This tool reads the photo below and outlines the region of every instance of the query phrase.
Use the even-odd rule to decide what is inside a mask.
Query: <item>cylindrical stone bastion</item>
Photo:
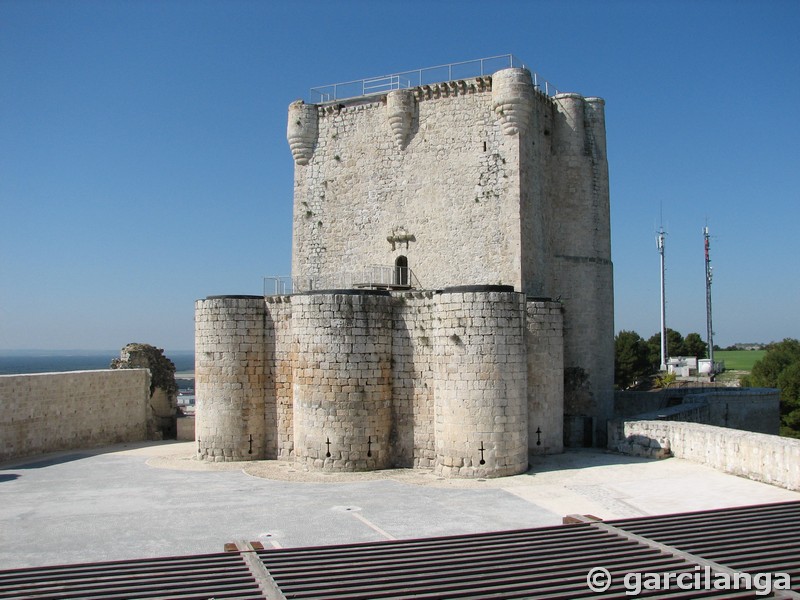
[[[436,370],[434,376],[434,406],[436,454],[434,470],[439,475],[452,477],[496,477],[518,474],[528,469],[527,397],[527,364],[524,334],[525,298],[523,294],[514,292],[512,286],[463,286],[444,289],[439,296],[434,310],[435,328]]]
[[[264,394],[266,373],[264,339],[265,303],[263,296],[211,296],[204,300],[197,300],[195,308],[195,350],[196,438],[198,458],[215,462],[265,459],[265,411]]]
[[[295,295],[292,299],[292,324],[295,353],[293,364],[294,430],[295,460],[314,469],[338,471],[372,470],[390,467],[389,439],[391,428],[392,372],[391,362],[392,340],[392,298],[388,292],[375,290],[333,290]]]

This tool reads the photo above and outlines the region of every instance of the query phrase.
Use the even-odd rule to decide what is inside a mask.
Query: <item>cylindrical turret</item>
[[[434,309],[436,370],[434,376],[434,404],[436,460],[435,473],[452,477],[496,477],[517,474],[528,469],[528,446],[526,380],[526,353],[523,326],[525,316],[524,295],[513,291],[512,286],[465,286],[446,289],[439,295]]]
[[[606,422],[613,414],[613,278],[610,247],[610,220],[608,167],[606,157],[603,101],[598,98],[585,99],[577,94],[559,94],[555,96],[553,168],[560,174],[554,191],[553,230],[559,234],[551,237],[553,261],[549,294],[561,297],[564,308],[564,348],[565,438],[567,445],[605,445]]]
[[[294,295],[292,302],[292,323],[295,353],[293,368],[294,412],[294,458],[312,468],[339,471],[351,471],[387,468],[390,464],[389,438],[391,429],[392,368],[391,363],[392,335],[392,299],[388,292],[372,290],[340,290]]]
[[[556,150],[558,154],[574,154],[583,155],[585,144],[584,124],[585,120],[584,109],[584,99],[581,95],[574,93],[561,93],[554,97],[559,115],[555,122],[556,128],[555,136]]]
[[[397,146],[401,149],[405,147],[413,122],[416,104],[413,91],[404,89],[391,91],[387,95],[387,119],[393,134]]]
[[[288,113],[287,138],[292,154],[297,165],[307,165],[312,156],[318,133],[318,110],[315,104],[305,104],[301,99],[290,104]]]
[[[533,108],[533,85],[530,71],[523,68],[510,68],[496,71],[492,77],[492,108],[497,114],[501,122],[504,134],[509,135],[514,135],[526,129],[531,119]]]
[[[197,300],[195,308],[195,370],[196,402],[196,438],[198,458],[214,462],[265,459],[265,405],[264,401],[266,372],[264,360],[264,335],[265,305],[263,296],[211,296],[204,300]]]
[[[590,131],[592,137],[593,155],[599,160],[606,160],[606,137],[605,118],[604,111],[605,103],[604,99],[595,97],[585,98],[585,116],[586,126]]]

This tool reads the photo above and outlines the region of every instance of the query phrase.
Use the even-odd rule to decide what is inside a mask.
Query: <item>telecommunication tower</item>
[[[661,360],[660,371],[667,371],[667,342],[665,316],[665,233],[662,225],[658,231],[657,239],[657,246],[660,256],[660,297],[661,301],[660,310],[660,339],[661,344],[660,352]]]
[[[709,251],[710,247],[710,235],[708,225],[703,229],[704,237],[705,269],[706,291],[707,330],[708,355],[710,362],[710,376],[713,376],[715,372],[714,361],[713,338],[712,313],[711,291],[712,279],[712,269]]]

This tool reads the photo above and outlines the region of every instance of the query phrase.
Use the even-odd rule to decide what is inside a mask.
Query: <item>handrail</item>
[[[419,289],[420,285],[416,276],[409,267],[382,265],[371,265],[360,270],[319,275],[301,276],[270,276],[264,277],[264,296],[288,295],[316,290],[339,289]]]
[[[332,84],[311,88],[308,100],[316,104],[331,102],[340,100],[386,93],[390,91],[480,76],[490,75],[501,69],[517,67],[526,68],[525,64],[512,54],[501,55],[441,65],[397,73]],[[532,73],[535,87],[549,96],[557,94],[558,90],[548,82],[540,79],[536,73]]]

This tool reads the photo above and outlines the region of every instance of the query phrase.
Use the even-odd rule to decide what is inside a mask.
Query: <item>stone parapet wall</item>
[[[711,425],[774,435],[778,434],[780,430],[780,393],[778,389],[760,388],[745,388],[723,389],[716,388],[686,395],[683,401],[687,403],[706,403],[709,408],[709,418],[706,422]]]
[[[0,461],[55,451],[91,447],[121,442],[141,441],[147,439],[146,413],[150,395],[150,377],[148,369],[128,369],[0,376]]]
[[[612,422],[609,426],[609,449],[633,455],[657,458],[673,456],[701,463],[725,472],[792,490],[800,490],[800,440],[765,434],[748,432],[702,424],[672,421],[630,420]]]
[[[780,414],[779,416],[780,396],[779,390],[768,388],[731,388],[715,386],[691,387],[673,387],[658,391],[639,392],[635,391],[619,391],[614,393],[615,407],[614,414],[616,419],[633,418],[641,419],[668,411],[672,414],[686,404],[702,404],[706,406],[702,422],[711,425],[775,435],[779,432]],[[694,420],[682,417],[677,420]]]

